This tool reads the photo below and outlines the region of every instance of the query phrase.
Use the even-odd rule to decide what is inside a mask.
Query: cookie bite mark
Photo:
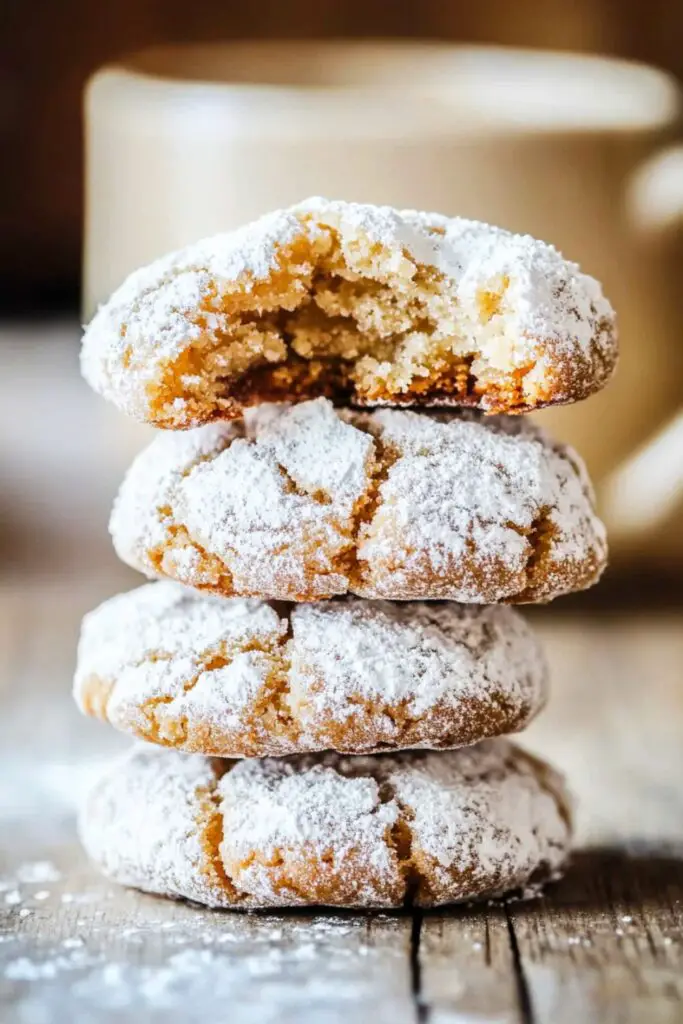
[[[236,232],[207,239],[133,274],[98,313],[84,335],[83,372],[94,387],[133,415],[162,427],[182,429],[217,419],[238,417],[244,408],[266,401],[297,401],[320,396],[361,405],[450,404],[513,413],[580,399],[605,385],[617,361],[614,313],[597,283],[547,244],[473,221],[381,207],[313,200],[270,215]]]

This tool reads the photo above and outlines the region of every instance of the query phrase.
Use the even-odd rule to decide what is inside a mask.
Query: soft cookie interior
[[[197,339],[176,359],[167,364],[150,397],[154,419],[162,425],[177,426],[178,398],[183,402],[182,419],[197,423],[210,417],[238,415],[240,408],[258,401],[318,396],[352,398],[362,403],[397,403],[425,398],[516,412],[543,402],[543,384],[524,380],[536,363],[531,343],[527,363],[520,365],[519,342],[506,301],[509,278],[503,274],[483,283],[471,308],[458,303],[451,282],[433,265],[421,264],[404,249],[375,242],[360,230],[352,233],[302,219],[301,235],[277,251],[274,267],[267,278],[246,289],[222,287],[218,278],[212,280],[196,313]],[[433,226],[432,232],[436,237],[444,230]]]

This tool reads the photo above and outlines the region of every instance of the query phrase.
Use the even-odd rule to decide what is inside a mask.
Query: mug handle
[[[609,475],[600,489],[600,507],[609,528],[610,535],[615,541],[626,542],[651,532],[666,520],[683,500],[683,411],[680,411],[667,425],[629,457]]]
[[[683,499],[683,410],[653,437],[638,449],[610,474],[600,489],[600,505],[614,539],[628,541],[650,532],[665,521]],[[633,175],[627,191],[628,209],[635,227],[642,235],[661,236],[683,227],[683,144],[676,144],[663,149],[646,160]]]
[[[638,230],[651,235],[660,234],[683,225],[683,143],[672,145],[659,151],[647,159],[634,173],[627,188],[627,207],[633,223]]]

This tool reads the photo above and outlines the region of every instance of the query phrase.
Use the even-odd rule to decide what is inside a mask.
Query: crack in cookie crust
[[[591,487],[579,458],[566,447],[554,444],[522,419],[482,417],[472,413],[415,414],[406,411],[338,412],[324,398],[294,406],[264,406],[248,414],[244,427],[213,425],[186,433],[162,433],[135,461],[121,489],[110,521],[114,544],[120,558],[150,575],[165,575],[197,588],[228,596],[252,596],[299,601],[317,600],[347,593],[392,600],[442,599],[474,603],[543,601],[594,584],[606,563],[605,529],[595,514]]]
[[[545,764],[528,757],[504,740],[494,740],[460,751],[347,758],[328,753],[287,758],[216,763],[204,758],[166,752],[142,745],[115,763],[90,796],[81,816],[80,831],[90,857],[114,880],[149,891],[218,906],[244,908],[322,904],[353,907],[396,907],[410,899],[423,906],[489,897],[524,886],[540,872],[555,873],[567,858],[571,829],[563,781]]]
[[[81,709],[147,741],[183,750],[225,757],[270,756],[330,748],[350,753],[417,747],[444,748],[469,744],[522,729],[545,704],[548,674],[542,652],[520,615],[506,607],[373,603],[354,599],[284,607],[253,601],[219,599],[200,595],[171,582],[159,582],[115,597],[87,616],[82,629],[73,693]]]
[[[188,428],[214,419],[240,417],[244,408],[265,401],[297,401],[321,395],[362,404],[452,404],[478,407],[490,412],[519,412],[584,398],[607,383],[617,361],[615,316],[598,283],[545,243],[473,221],[324,200],[310,200],[288,210],[276,212],[232,234],[206,239],[133,274],[95,316],[84,337],[82,371],[93,387],[134,416],[162,427]]]

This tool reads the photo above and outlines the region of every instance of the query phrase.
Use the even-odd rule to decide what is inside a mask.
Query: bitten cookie
[[[359,404],[470,405],[491,412],[518,412],[579,400],[602,388],[612,374],[617,357],[615,316],[598,283],[548,244],[478,222],[426,213],[311,199],[289,209],[277,211],[233,233],[208,238],[132,274],[99,311],[84,334],[82,370],[93,388],[131,415],[160,427],[187,428],[218,418],[237,418],[245,407],[265,401],[293,401],[322,395]]]
[[[351,907],[396,907],[408,901],[427,906],[498,895],[553,875],[567,858],[571,830],[567,799],[561,779],[547,766],[501,739],[462,750],[436,753],[412,752],[348,758],[331,753],[280,759],[227,761],[139,746],[114,765],[90,795],[81,815],[80,834],[91,859],[113,880],[154,893],[191,899],[215,907],[249,908],[324,904]]]
[[[569,449],[548,440],[523,418],[486,418],[473,413],[422,414],[393,410],[358,413],[336,411],[328,400],[320,399],[294,406],[265,406],[249,412],[244,422],[210,425],[188,433],[162,432],[134,462],[117,498],[110,525],[116,551],[124,561],[151,576],[165,575],[192,586],[227,596],[251,596],[298,601],[322,599],[349,592],[372,599],[443,599],[471,603],[543,601],[594,584],[606,563],[605,531],[594,512],[591,489],[580,459]]]
[[[280,607],[256,601],[207,597],[172,583],[159,582],[113,598],[84,618],[73,693],[80,708],[144,739],[182,750],[226,757],[261,757],[329,749],[361,754],[386,748],[455,747],[522,729],[545,702],[547,673],[541,650],[521,616],[508,607],[366,602],[353,599]]]

